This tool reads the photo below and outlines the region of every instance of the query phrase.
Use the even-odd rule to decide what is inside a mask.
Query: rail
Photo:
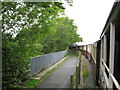
[[[103,59],[101,57],[101,60],[104,66],[109,74],[110,77],[112,81],[115,85],[118,90],[120,90],[120,86],[116,79],[113,75],[114,74],[111,74],[109,69]],[[108,78],[106,78],[105,74],[106,74],[105,72],[104,76],[106,80],[108,85],[107,86],[111,85],[110,84],[108,80]],[[104,74],[104,70],[101,64],[102,71]],[[109,87],[108,86],[108,88],[109,88]]]

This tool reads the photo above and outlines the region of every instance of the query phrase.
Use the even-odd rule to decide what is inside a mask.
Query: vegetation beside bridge
[[[77,28],[76,24],[75,26],[72,19],[70,19],[64,15],[64,10],[65,8],[63,7],[61,2],[46,2],[48,3],[42,2],[37,3],[29,2],[24,3],[10,2],[3,2],[2,5],[2,20],[3,18],[2,25],[3,23],[2,32],[2,60],[3,68],[2,66],[3,72],[3,88],[5,87],[10,88],[14,88],[14,86],[18,85],[25,81],[30,79],[29,72],[30,63],[29,65],[30,57],[32,57],[45,54],[64,50],[69,46],[76,42],[82,41],[82,38],[76,33],[77,29]],[[63,13],[64,17],[60,17]]]

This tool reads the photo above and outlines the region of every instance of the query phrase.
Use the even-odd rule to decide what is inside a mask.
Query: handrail
[[[110,76],[115,85],[118,90],[120,90],[120,86],[116,79],[115,78],[111,73]]]
[[[110,71],[106,64],[101,57],[101,62],[102,60],[103,64],[108,72],[109,74],[110,72]]]
[[[116,79],[113,75],[114,74],[111,74],[109,69],[103,59],[101,57],[101,61],[102,61],[104,66],[108,72],[113,82],[118,90],[120,90],[120,86]]]
[[[96,61],[93,55],[91,54],[92,57],[96,65]]]

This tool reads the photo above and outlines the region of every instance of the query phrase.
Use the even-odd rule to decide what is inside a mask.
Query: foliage
[[[28,79],[29,79],[28,71],[29,67],[29,61],[30,57],[43,54],[41,51],[43,46],[39,43],[40,41],[40,34],[42,34],[41,37],[48,26],[49,28],[49,25],[53,19],[55,19],[58,15],[58,13],[63,12],[62,5],[62,3],[52,3],[54,2],[45,3],[39,2],[41,3],[28,3],[30,2],[23,3],[9,2],[5,2],[3,3],[2,4],[2,16],[3,20],[2,21],[3,25],[2,30],[2,41],[3,41],[2,46],[2,50],[3,70],[3,87],[9,87],[13,86],[11,84],[15,85],[20,83]],[[34,21],[35,20],[37,21]]]
[[[57,18],[57,19],[53,21],[54,25],[54,26],[51,27],[51,31],[54,33],[50,33],[46,36],[45,37],[43,42],[41,43],[45,43],[44,48],[43,46],[44,50],[44,51],[42,52],[47,53],[53,52],[60,51],[64,50],[71,45],[76,42],[78,42],[82,40],[78,34],[77,36],[76,29],[77,31],[77,26],[73,24],[73,20],[68,18],[69,17],[63,17],[61,18]]]
[[[82,71],[83,79],[86,79],[87,78],[89,74],[87,66],[88,65],[84,62],[83,62],[82,67]]]
[[[76,84],[76,71],[73,75],[73,86],[77,85]]]
[[[8,87],[6,88],[11,88],[16,86],[20,84],[25,81],[30,79],[29,72],[30,65],[29,63],[30,57],[34,57],[35,56],[53,52],[58,51],[64,50],[70,45],[74,43],[83,40],[76,33],[77,27],[73,24],[73,20],[70,19],[66,17],[60,18],[59,15],[64,14],[64,10],[65,8],[63,7],[61,2],[46,2],[48,3],[42,2],[37,3],[29,2],[20,3],[16,2],[3,2],[2,5],[2,54],[2,60],[3,68],[2,66],[3,78],[3,88]]]
[[[35,28],[36,27],[42,27],[41,31],[43,28],[44,30],[48,27],[52,20],[59,16],[59,14],[63,12],[64,6],[63,8],[62,3],[56,2],[55,3],[51,2],[46,2],[48,3],[42,2],[37,3],[35,2],[28,2],[24,3],[10,2],[3,2],[2,5],[2,10],[3,16],[2,14],[3,22],[2,20],[3,24],[3,30],[2,28],[3,33],[8,33],[14,35],[12,34],[20,33],[18,32],[22,29],[33,27]]]
[[[86,79],[84,78],[88,77],[88,71],[87,70],[83,70],[83,78]]]

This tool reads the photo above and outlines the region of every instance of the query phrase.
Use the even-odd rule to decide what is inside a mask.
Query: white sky
[[[109,14],[111,10],[115,0],[73,0],[73,5],[72,7],[70,6],[66,3],[64,3],[66,16],[67,16],[72,19],[74,19],[74,23],[78,26],[78,30],[77,33],[82,37],[84,42],[94,42],[99,39],[99,37],[103,29]]]

